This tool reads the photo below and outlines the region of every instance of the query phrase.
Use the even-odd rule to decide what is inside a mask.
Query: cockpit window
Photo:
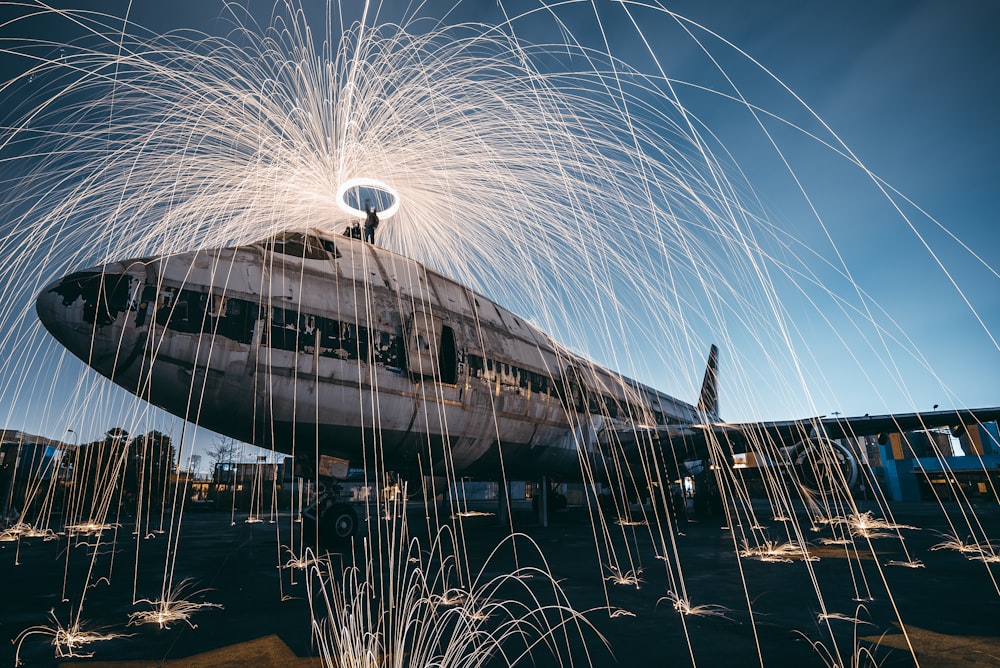
[[[269,251],[294,257],[315,260],[326,260],[331,257],[338,258],[339,254],[333,242],[316,236],[295,232],[285,232],[261,242],[265,249]]]
[[[82,318],[85,323],[101,327],[112,324],[121,312],[128,310],[129,305],[131,278],[128,274],[121,274],[98,272],[80,272],[64,278],[53,291],[63,297],[62,306],[71,306],[78,298],[83,298],[83,309]]]
[[[316,240],[335,258],[339,258],[340,256],[333,241],[328,239],[321,239],[317,238]]]

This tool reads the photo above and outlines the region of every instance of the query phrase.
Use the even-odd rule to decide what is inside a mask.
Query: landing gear
[[[858,461],[852,452],[842,444],[823,438],[813,438],[796,444],[791,453],[791,462],[796,474],[797,481],[810,493],[831,492],[839,490],[850,492],[857,486],[860,476]]]
[[[346,544],[358,533],[359,523],[358,514],[354,507],[345,501],[340,485],[332,485],[330,488],[321,492],[316,501],[302,511],[303,528],[306,539],[318,540],[320,546],[337,546]]]
[[[357,512],[349,505],[341,503],[335,503],[320,515],[319,529],[321,537],[328,537],[337,542],[347,542],[357,534],[358,524]]]

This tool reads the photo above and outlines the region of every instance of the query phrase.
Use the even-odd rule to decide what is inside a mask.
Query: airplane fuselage
[[[368,468],[376,457],[388,468],[430,474],[582,477],[581,456],[601,479],[607,451],[601,440],[628,427],[698,423],[698,409],[606,369],[566,350],[532,325],[496,303],[412,260],[347,237],[290,233],[252,245],[125,261],[72,274],[44,288],[36,308],[47,329],[78,357],[125,389],[182,418],[239,440],[301,456],[331,455]]]

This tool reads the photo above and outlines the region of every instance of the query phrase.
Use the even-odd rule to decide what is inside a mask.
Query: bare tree
[[[212,443],[212,447],[206,452],[210,465],[210,471],[215,479],[220,464],[225,464],[234,465],[238,458],[240,450],[240,443],[234,439],[229,437],[219,437]]]

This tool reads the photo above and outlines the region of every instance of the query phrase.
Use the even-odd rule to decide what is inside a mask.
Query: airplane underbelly
[[[252,385],[247,382],[245,354],[242,359],[213,354],[203,365],[187,361],[195,357],[180,358],[163,354],[157,356],[150,369],[147,361],[143,368],[151,370],[139,382],[140,386],[148,381],[147,395],[140,391],[139,396],[147,396],[151,402],[173,414],[217,432],[246,442],[252,438],[253,412],[253,398]],[[173,348],[174,353],[183,352],[176,344]]]

